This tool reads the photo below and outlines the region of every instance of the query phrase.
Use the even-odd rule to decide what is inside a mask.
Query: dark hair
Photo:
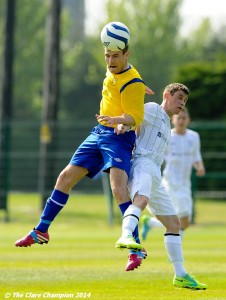
[[[175,95],[173,94],[177,91],[182,91],[186,94],[189,95],[190,91],[189,90],[184,84],[178,83],[172,83],[168,85],[165,88],[166,92],[167,90],[171,95]]]
[[[122,51],[123,55],[124,54],[129,50],[129,45],[128,45],[123,49],[122,49],[118,47],[118,50],[115,51]],[[108,50],[108,48],[104,46],[105,47],[103,48]]]
[[[122,50],[122,51],[124,55],[129,49],[129,45],[128,45],[123,49]]]

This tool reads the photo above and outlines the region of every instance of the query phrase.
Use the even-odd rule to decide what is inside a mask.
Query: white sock
[[[138,224],[140,215],[141,213],[141,209],[136,206],[132,204],[132,205],[129,206],[125,212],[123,217],[122,230],[122,235],[123,237],[127,237],[128,235],[132,235],[132,234],[134,230]]]
[[[169,233],[166,233],[164,236],[164,242],[167,253],[170,261],[173,265],[174,269],[176,275],[182,277],[186,275],[188,273],[187,272],[184,267],[183,262],[183,258],[182,247],[181,238],[179,234],[177,235]]]
[[[164,227],[162,223],[156,218],[155,217],[151,217],[148,222],[148,225],[151,227]]]

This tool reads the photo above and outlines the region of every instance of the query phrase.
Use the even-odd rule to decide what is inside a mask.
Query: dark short
[[[88,137],[84,141],[75,152],[70,161],[70,164],[86,168],[90,172],[86,175],[91,178],[92,178],[96,175],[102,170],[108,173],[111,167],[115,167],[124,170],[129,177],[130,167],[130,163],[132,152],[134,146],[135,140],[135,132],[131,131],[118,135],[114,132],[114,128],[107,127],[100,124],[95,126]]]

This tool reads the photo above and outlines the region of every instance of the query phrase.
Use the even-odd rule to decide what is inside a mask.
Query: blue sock
[[[133,235],[137,243],[141,244],[139,237],[139,234],[138,225],[137,225],[134,230],[133,233]]]
[[[62,192],[58,190],[54,189],[54,190],[49,198],[48,198],[39,223],[35,228],[36,229],[39,231],[43,232],[47,232],[48,229],[51,223],[55,218],[61,210],[65,205],[66,204],[69,197],[69,195]]]
[[[123,216],[124,214],[127,209],[132,203],[131,199],[130,201],[120,204],[119,207],[122,213]],[[139,233],[138,226],[136,226],[135,231],[134,229],[133,235],[136,241],[136,242],[140,244]]]
[[[132,203],[131,199],[130,201],[120,204],[119,207],[121,211],[121,212],[123,216],[124,214],[127,209]]]

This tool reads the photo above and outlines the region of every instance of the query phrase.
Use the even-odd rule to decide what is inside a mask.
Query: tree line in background
[[[73,9],[73,1],[68,5],[64,5],[61,14],[61,81],[58,120],[94,120],[94,115],[99,111],[102,83],[106,70],[104,58],[104,51],[100,41],[100,32],[103,25],[110,21],[121,21],[129,27],[131,32],[131,41],[130,46],[131,56],[130,61],[140,72],[146,84],[152,88],[157,94],[153,97],[147,96],[146,101],[154,101],[161,102],[162,92],[165,85],[171,82],[182,82],[190,88],[191,92],[190,100],[187,105],[192,114],[192,119],[199,120],[226,120],[225,104],[226,86],[226,38],[225,34],[226,24],[220,28],[217,32],[213,30],[209,19],[205,19],[199,27],[185,37],[181,36],[180,31],[182,21],[179,11],[182,0],[142,0],[138,1],[108,0],[106,4],[106,20],[99,27],[96,34],[75,36],[73,15],[69,11]],[[45,36],[45,21],[49,8],[49,1],[41,0],[21,0],[16,10],[14,76],[13,120],[40,120],[43,101],[43,80]],[[0,2],[0,38],[2,41],[3,23],[3,2]],[[0,53],[2,53],[2,43],[0,43]]]

